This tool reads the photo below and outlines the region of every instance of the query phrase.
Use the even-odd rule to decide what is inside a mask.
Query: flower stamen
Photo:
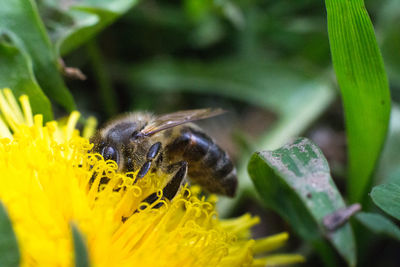
[[[217,198],[212,195],[205,198],[200,187],[184,185],[170,201],[163,194],[163,189],[171,177],[161,172],[150,172],[134,184],[137,172],[119,173],[117,164],[110,160],[105,161],[101,155],[89,152],[92,146],[87,139],[80,136],[76,126],[80,116],[79,112],[72,112],[65,124],[52,121],[43,126],[43,116],[39,114],[32,117],[32,111],[27,96],[20,96],[21,110],[11,91],[3,90],[0,94],[0,109],[5,120],[0,119],[0,136],[9,138],[0,141],[0,199],[6,208],[12,222],[22,256],[22,266],[71,266],[73,262],[73,240],[70,227],[72,222],[86,240],[89,257],[93,266],[194,266],[260,266],[287,263],[300,262],[305,259],[298,255],[271,255],[256,259],[255,254],[261,254],[282,246],[289,236],[285,233],[263,239],[255,240],[250,239],[250,227],[259,222],[259,218],[247,214],[235,219],[223,220],[219,218],[215,208]],[[94,119],[88,119],[85,134],[87,138],[94,129],[96,123]],[[156,197],[149,199],[145,199],[152,195]]]

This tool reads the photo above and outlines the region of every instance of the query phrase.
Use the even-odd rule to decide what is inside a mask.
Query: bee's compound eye
[[[118,153],[116,149],[112,146],[106,146],[102,149],[101,153],[105,161],[106,160],[112,160],[118,163]]]

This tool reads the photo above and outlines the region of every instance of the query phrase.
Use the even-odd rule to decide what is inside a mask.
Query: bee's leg
[[[151,166],[152,161],[146,161],[142,166],[137,174],[136,178],[136,182],[139,179],[143,178],[148,172]]]
[[[161,142],[156,142],[150,147],[148,152],[147,153],[147,159],[140,169],[136,177],[136,181],[139,179],[143,178],[148,172],[149,171],[153,161],[157,156],[159,153],[161,149]]]
[[[176,195],[185,179],[187,172],[187,162],[183,161],[177,163],[169,165],[169,169],[176,169],[175,173],[173,177],[167,184],[163,189],[163,194],[161,198],[161,199],[165,199],[172,200],[175,196]],[[156,191],[145,198],[142,202],[146,202],[150,205],[157,201],[159,198]],[[163,202],[158,203],[152,207],[152,209],[156,209],[160,208],[163,204]],[[130,217],[124,217],[123,215],[122,220],[122,222],[124,222]],[[132,214],[139,212],[137,208]]]
[[[179,166],[174,175],[172,178],[163,189],[163,193],[162,198],[165,198],[169,200],[172,200],[175,196],[179,190],[186,176],[187,172],[187,162],[183,161],[173,164],[175,168]],[[154,203],[158,198],[157,194],[156,192],[151,194],[142,201],[142,202],[146,202],[150,204]],[[153,207],[154,208],[158,208],[163,204],[161,203],[160,203]]]
[[[105,176],[104,172],[101,174],[97,172],[93,172],[92,176],[91,177],[88,182],[89,188],[91,188],[93,184],[96,179],[100,179],[98,186],[98,191],[100,191],[101,185],[106,184],[108,183],[110,179],[106,177]]]
[[[149,204],[149,205],[153,204],[156,200],[158,200],[157,192],[155,192],[151,194],[145,198],[142,202],[145,202]]]
[[[153,144],[150,148],[147,154],[147,160],[151,160],[155,159],[159,152],[160,152],[161,148],[162,147],[161,142],[157,142]]]
[[[173,177],[164,188],[163,191],[163,196],[168,199],[171,200],[174,198],[181,186],[184,181],[185,178],[187,173],[188,165],[186,161],[183,161],[176,163],[179,167],[177,171],[175,173]]]

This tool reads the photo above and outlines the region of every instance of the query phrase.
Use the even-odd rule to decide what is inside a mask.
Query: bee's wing
[[[224,110],[217,108],[219,109],[206,108],[208,109],[200,109],[180,111],[163,115],[157,117],[148,124],[141,132],[145,135],[151,135],[164,130],[170,128],[189,122],[203,119],[219,115],[225,112]]]

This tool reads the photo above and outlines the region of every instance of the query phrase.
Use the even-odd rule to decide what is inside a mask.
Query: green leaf
[[[56,0],[48,0],[44,9],[46,9],[48,13],[55,13],[51,16],[48,16],[46,23],[50,29],[50,33],[56,46],[57,50],[60,55],[65,55],[75,49],[95,36],[96,34],[109,25],[122,15],[138,2],[137,0],[115,0],[111,1],[107,0],[88,0],[72,2],[67,4]]]
[[[349,152],[349,174],[348,181],[349,199],[353,202],[361,201],[371,183],[372,175],[383,145],[387,133],[390,111],[390,92],[381,54],[377,44],[372,23],[365,8],[363,0],[325,0],[328,17],[328,30],[333,64],[342,95],[346,121]]]
[[[12,32],[21,39],[23,47],[32,59],[34,73],[37,78],[38,82],[45,94],[70,111],[74,109],[75,105],[72,96],[66,87],[62,78],[59,72],[56,54],[48,37],[43,24],[39,16],[35,2],[32,0],[15,0],[11,1],[5,0],[0,0],[0,29],[7,32]]]
[[[388,183],[377,186],[372,189],[371,196],[375,204],[387,213],[392,216],[399,220],[400,220],[400,185],[395,183]]]
[[[48,99],[44,94],[38,84],[33,73],[31,58],[22,50],[18,46],[17,36],[8,35],[4,33],[3,36],[9,38],[11,42],[3,41],[0,40],[0,89],[5,88],[10,88],[16,97],[25,94],[29,96],[31,106],[34,114],[43,114],[45,120],[52,120],[52,112],[50,103]],[[13,38],[17,42],[12,42]]]
[[[84,238],[75,224],[71,224],[72,233],[74,246],[75,264],[76,267],[88,267],[91,265],[90,264],[87,247],[86,248],[86,243]]]
[[[400,240],[400,230],[398,226],[391,221],[385,217],[381,215],[376,213],[372,213],[360,212],[355,217],[364,225],[368,228],[375,233],[382,234],[389,236],[398,240]]]
[[[20,263],[20,254],[18,245],[16,237],[13,230],[11,221],[3,204],[0,202],[0,266],[5,267],[18,267]]]
[[[341,208],[345,208],[345,203],[331,178],[328,164],[319,148],[306,138],[300,138],[274,151],[268,151],[258,152],[253,155],[248,166],[249,173],[264,204],[274,210],[290,223],[296,232],[303,238],[313,243],[318,243],[325,236],[350,266],[354,266],[356,262],[355,244],[352,230],[349,223],[333,232],[326,231],[322,221],[325,216]]]

